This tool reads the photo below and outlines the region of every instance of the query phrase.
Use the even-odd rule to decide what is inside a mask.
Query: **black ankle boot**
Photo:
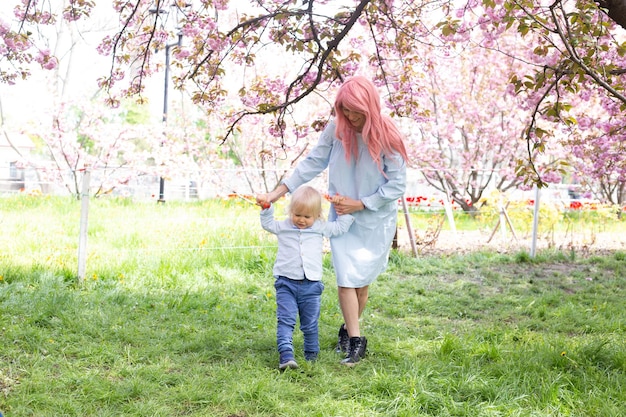
[[[336,353],[347,353],[349,349],[350,341],[350,339],[346,327],[345,329],[345,324],[342,324],[339,329],[338,336],[338,340],[336,348]]]
[[[367,339],[364,337],[351,337],[349,340],[349,348],[348,353],[345,359],[340,362],[347,366],[353,366],[360,361],[360,359],[364,358],[365,356],[367,344]]]

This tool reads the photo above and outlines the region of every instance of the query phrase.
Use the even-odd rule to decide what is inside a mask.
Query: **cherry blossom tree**
[[[54,27],[59,20],[73,22],[89,17],[95,2],[86,0],[71,0],[64,3],[61,8],[54,7],[46,1],[28,0],[23,0],[15,3],[12,10],[14,16],[18,23],[16,27],[11,26],[12,22],[0,17],[0,82],[12,84],[19,80],[27,79],[31,74],[33,66],[49,70],[57,68],[59,59],[50,49],[46,38],[41,36],[39,28],[44,27]],[[9,2],[3,2],[2,8],[6,9],[10,8]],[[8,17],[8,12],[4,15]]]
[[[566,145],[571,151],[571,163],[575,170],[574,181],[581,186],[579,192],[584,192],[590,196],[609,203],[622,206],[626,201],[626,139],[623,121],[620,111],[614,108],[616,103],[603,94],[595,94],[591,91],[586,91],[576,105],[576,123],[566,141]]]
[[[145,151],[154,156],[154,145],[149,141],[156,135],[142,126],[126,123],[122,109],[114,113],[104,106],[91,103],[74,103],[64,102],[55,108],[50,116],[52,123],[43,122],[39,125],[28,125],[23,128],[23,132],[39,145],[41,158],[30,158],[22,162],[24,166],[36,168],[41,181],[64,185],[68,192],[79,198],[81,191],[81,181],[83,172],[88,169],[94,172],[95,197],[114,192],[116,187],[127,183],[137,175],[147,175],[157,170],[146,164]]]
[[[208,117],[217,114],[228,123],[217,139],[225,142],[244,131],[246,120],[264,120],[269,132],[283,148],[295,137],[308,137],[327,117],[329,107],[320,106],[320,117],[301,118],[297,111],[312,96],[332,96],[333,89],[346,77],[358,72],[371,74],[384,93],[391,115],[438,127],[429,131],[429,139],[479,141],[495,140],[493,149],[503,142],[495,127],[495,113],[472,122],[479,135],[469,136],[469,125],[453,123],[454,129],[446,133],[441,127],[459,119],[458,114],[447,117],[425,104],[431,99],[453,102],[452,93],[432,90],[432,85],[447,83],[442,74],[431,74],[433,48],[476,53],[477,48],[499,52],[501,58],[491,55],[489,65],[475,66],[479,72],[501,59],[508,65],[494,83],[506,78],[510,81],[509,98],[497,98],[484,91],[480,106],[490,111],[511,104],[527,114],[509,126],[510,135],[526,139],[525,158],[518,158],[515,174],[506,177],[510,185],[521,179],[544,186],[556,173],[567,169],[566,165],[555,166],[551,156],[541,160],[551,142],[567,144],[566,138],[578,129],[579,140],[586,141],[574,110],[582,92],[590,91],[614,103],[612,113],[598,118],[619,120],[625,102],[624,87],[623,1],[551,0],[384,1],[358,0],[340,3],[322,0],[289,1],[167,0],[113,0],[112,5],[119,21],[118,28],[103,39],[98,50],[111,60],[99,81],[110,105],[117,106],[127,97],[144,100],[146,80],[164,65],[157,53],[180,35],[186,40],[171,49],[174,86],[186,92]],[[14,8],[19,27],[0,25],[0,36],[3,41],[2,80],[9,83],[28,76],[31,65],[52,66],[57,58],[36,41],[34,28],[51,24],[59,19],[75,22],[91,18],[96,1],[66,0],[61,13],[53,14],[47,6],[52,0],[20,0]],[[473,196],[485,183],[466,179],[454,182],[473,185],[455,188]],[[475,143],[470,148],[477,152],[486,148]],[[483,167],[474,167],[475,173],[493,163],[492,159]],[[503,42],[505,35],[518,41]],[[465,148],[466,161],[472,159]]]
[[[453,50],[442,56],[431,56],[428,60],[428,98],[423,107],[429,110],[431,116],[428,122],[419,124],[419,139],[412,142],[413,159],[421,169],[428,184],[451,198],[465,211],[475,211],[476,205],[490,189],[496,189],[502,192],[520,187],[523,181],[516,169],[519,162],[524,158],[526,149],[522,134],[529,113],[521,97],[508,93],[508,79],[504,76],[510,72],[513,61],[487,49],[474,46],[469,51],[466,47],[461,53]],[[544,155],[534,155],[545,179],[548,172],[555,170],[546,154],[554,155],[553,150],[547,149]]]
[[[520,166],[519,171],[542,185],[544,180],[535,168],[532,155],[536,151],[543,152],[549,142],[560,142],[576,156],[578,170],[585,165],[585,183],[591,188],[599,190],[596,195],[608,201],[624,201],[617,197],[624,186],[624,176],[618,173],[622,163],[619,154],[624,139],[620,129],[616,128],[615,120],[623,119],[626,106],[625,83],[626,63],[624,56],[626,49],[624,1],[569,1],[565,0],[541,1],[486,1],[470,3],[466,7],[448,15],[448,20],[440,25],[443,33],[453,42],[475,42],[480,33],[479,44],[516,58],[519,63],[515,69],[509,72],[514,94],[525,99],[531,109],[530,117],[524,131],[530,164]],[[499,45],[498,41],[507,32],[516,32],[526,43],[517,42],[513,47]],[[595,127],[591,129],[591,116]]]

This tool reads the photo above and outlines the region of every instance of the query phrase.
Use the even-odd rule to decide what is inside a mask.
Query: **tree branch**
[[[327,43],[325,48],[323,48],[321,54],[315,54],[313,58],[309,60],[310,64],[307,70],[297,76],[289,85],[285,93],[285,100],[281,103],[276,105],[268,106],[252,111],[246,110],[239,112],[235,120],[228,128],[222,140],[223,143],[235,130],[238,123],[244,118],[248,116],[274,113],[278,113],[277,120],[280,124],[284,119],[286,113],[289,108],[303,99],[316,90],[316,87],[321,83],[325,65],[333,53],[337,50],[340,43],[345,38],[356,23],[367,5],[372,0],[361,0],[352,13],[341,31]],[[315,78],[310,85],[306,86],[303,91],[291,98],[292,93],[302,82],[306,74],[310,72],[317,60],[317,73]]]
[[[551,15],[556,28],[556,32],[559,36],[569,55],[570,59],[582,69],[590,77],[600,86],[621,102],[626,104],[626,97],[605,80],[603,77],[586,64],[583,59],[581,59],[575,48],[569,40],[571,36],[568,37],[569,31],[567,24],[567,20],[565,20],[565,28],[562,26],[555,11],[557,5],[563,5],[559,2],[550,7]],[[565,13],[563,9],[561,13]]]

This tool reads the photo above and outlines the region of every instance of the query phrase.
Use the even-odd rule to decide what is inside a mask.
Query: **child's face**
[[[310,210],[299,209],[297,210],[293,210],[291,214],[291,219],[294,225],[300,229],[310,228],[314,223],[316,219],[313,214]]]

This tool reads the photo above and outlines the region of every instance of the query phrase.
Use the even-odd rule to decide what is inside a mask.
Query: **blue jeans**
[[[324,289],[322,281],[298,280],[293,280],[279,275],[275,282],[277,310],[277,344],[278,352],[293,351],[293,334],[298,314],[300,319],[300,328],[304,337],[304,352],[319,352],[318,324],[320,313],[321,295]]]

